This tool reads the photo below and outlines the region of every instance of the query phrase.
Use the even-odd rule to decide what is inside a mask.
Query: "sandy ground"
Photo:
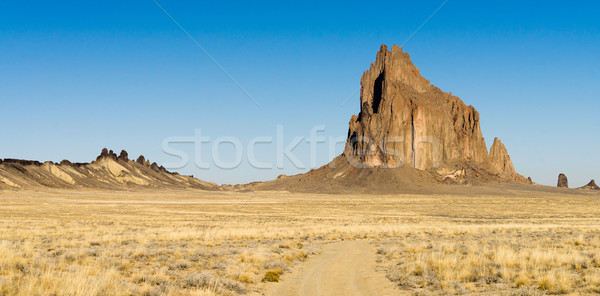
[[[343,241],[325,246],[323,253],[314,257],[287,276],[285,276],[280,284],[272,288],[266,295],[313,296],[329,295],[334,296],[360,296],[377,295],[381,296],[402,295],[411,295],[407,293],[401,293],[390,280],[385,277],[384,273],[375,271],[375,248],[368,241]]]
[[[0,295],[236,295],[542,295],[546,294],[591,295],[600,293],[600,195],[595,192],[523,186],[459,187],[449,186],[447,193],[427,194],[327,194],[276,192],[240,192],[183,190],[92,191],[88,190],[0,191]],[[280,275],[279,282],[264,281],[270,271]]]

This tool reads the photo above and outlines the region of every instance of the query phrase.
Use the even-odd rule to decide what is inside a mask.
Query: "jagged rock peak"
[[[113,150],[108,150],[107,148],[103,148],[100,155],[97,157],[96,161],[99,161],[103,159],[112,159],[116,161],[117,160],[117,156],[116,153],[113,152]]]
[[[390,52],[386,45],[382,44],[376,56],[376,61],[370,65],[370,69],[363,74],[361,82],[364,88],[366,82],[379,80],[380,83],[387,82],[402,83],[409,86],[420,93],[425,92],[431,88],[431,84],[428,80],[421,76],[420,71],[412,62],[408,53],[403,52],[401,46],[393,45]],[[366,86],[371,86],[368,82]],[[373,90],[369,88],[368,92]],[[369,96],[364,97],[366,100]]]
[[[512,176],[517,175],[510,157],[504,144],[496,137],[490,149],[490,159],[493,166],[501,173],[507,176]]]
[[[136,162],[141,165],[144,165],[146,161],[144,156],[142,155],[141,155],[137,158]]]
[[[410,56],[397,46],[392,46],[392,51],[388,51],[387,46],[382,45],[374,62],[361,78],[361,111],[359,116],[353,116],[350,122],[349,137],[345,151],[345,156],[357,156],[356,162],[362,163],[369,167],[397,167],[407,165],[422,170],[436,168],[439,163],[457,161],[486,162],[488,157],[487,148],[480,130],[479,114],[472,106],[468,106],[458,98],[443,92],[430,84],[428,80],[422,77],[418,69],[410,60]]]
[[[560,175],[559,173],[557,187],[565,188],[569,188],[568,185],[568,180],[566,175],[562,173]]]
[[[117,159],[125,162],[129,161],[128,154],[125,150],[122,150],[120,153],[120,154]]]

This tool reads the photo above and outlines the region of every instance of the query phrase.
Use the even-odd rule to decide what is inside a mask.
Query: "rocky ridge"
[[[104,148],[96,160],[90,163],[73,163],[65,159],[59,163],[12,159],[6,159],[0,160],[0,189],[9,189],[13,190],[43,188],[56,188],[73,189],[77,188],[102,189],[156,188],[190,188],[210,190],[219,189],[216,184],[202,181],[189,176],[185,176],[167,171],[164,167],[148,161],[141,155],[136,162],[129,160],[128,153],[123,149],[118,156],[111,150]]]

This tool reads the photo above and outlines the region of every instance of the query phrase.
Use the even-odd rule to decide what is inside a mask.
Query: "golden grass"
[[[546,228],[532,228],[506,229],[470,229],[456,232],[451,229],[423,232],[398,238],[381,240],[378,252],[381,256],[380,261],[385,263],[389,278],[407,289],[423,289],[436,294],[456,293],[457,288],[465,293],[502,292],[527,288],[550,294],[587,293],[599,293],[600,289],[598,285],[600,268],[596,264],[600,258],[600,229],[584,228],[574,229],[566,227]]]
[[[523,295],[548,294],[600,294],[600,197],[589,194],[563,195],[512,190],[500,195],[465,196],[459,195],[397,195],[393,196],[292,194],[277,192],[241,193],[185,191],[101,192],[50,191],[46,192],[0,192],[0,295],[230,295],[259,293],[269,282],[262,282],[268,272],[287,273],[290,267],[318,252],[322,244],[339,239],[369,239],[378,245],[379,265],[398,286],[418,294],[487,294],[491,293]]]

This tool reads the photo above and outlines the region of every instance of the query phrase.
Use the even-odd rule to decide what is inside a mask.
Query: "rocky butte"
[[[505,145],[496,137],[489,152],[480,128],[480,115],[474,107],[468,106],[459,98],[441,90],[422,77],[419,70],[411,61],[410,56],[395,45],[389,51],[387,45],[382,45],[369,69],[363,73],[361,80],[360,113],[351,117],[344,153],[327,165],[304,174],[282,178],[268,182],[247,184],[250,189],[268,189],[298,191],[369,192],[419,192],[431,188],[433,184],[472,184],[486,182],[521,183],[529,184],[533,182],[516,172]]]
[[[503,180],[526,183],[527,179],[516,173],[506,148],[498,138],[495,139],[489,153],[480,129],[480,116],[473,106],[468,106],[458,97],[442,91],[420,75],[419,69],[411,62],[409,54],[402,51],[401,47],[394,45],[390,52],[386,45],[382,45],[374,62],[361,78],[360,115],[350,118],[348,138],[344,153],[351,164],[373,168],[377,167],[392,168],[407,166],[419,170],[435,170],[441,174],[456,173],[456,168],[465,174],[473,173]]]

